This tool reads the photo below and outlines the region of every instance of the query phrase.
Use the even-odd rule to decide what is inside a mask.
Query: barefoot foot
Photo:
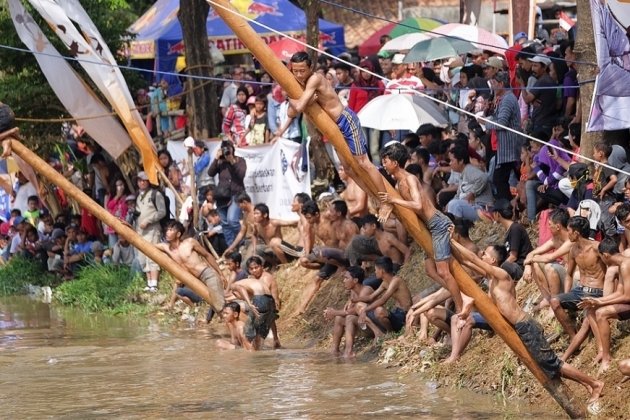
[[[600,380],[596,381],[591,391],[590,397],[588,401],[589,405],[590,404],[597,402],[601,395],[604,387],[604,382]]]

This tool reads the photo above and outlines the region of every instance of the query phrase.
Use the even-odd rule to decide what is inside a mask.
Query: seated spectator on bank
[[[40,201],[38,195],[28,196],[27,204],[28,210],[24,211],[22,215],[26,219],[28,223],[35,227],[39,226],[38,225],[41,212],[40,205]]]
[[[504,242],[508,255],[501,267],[508,272],[513,279],[518,280],[522,277],[524,268],[524,261],[533,248],[526,229],[520,223],[513,221],[514,212],[510,202],[504,199],[500,199],[495,202],[493,214],[493,219],[501,225],[506,231]]]
[[[112,264],[117,265],[122,265],[130,267],[133,273],[137,273],[142,272],[139,261],[137,259],[137,249],[132,245],[123,237],[119,237],[117,242],[110,251],[111,254],[110,259]]]
[[[609,158],[612,153],[612,146],[604,142],[599,142],[594,145],[593,156],[595,160],[599,162],[595,167],[593,175],[593,190],[594,200],[599,204],[601,211],[600,225],[603,234],[607,236],[612,236],[616,235],[616,226],[613,215],[608,211],[617,199],[614,190],[617,180],[617,172],[609,168],[601,165],[609,163]]]
[[[216,203],[214,199],[215,187],[214,185],[209,185],[206,190],[204,195],[205,199],[200,206],[200,214],[203,218],[207,217],[210,211],[216,209]]]
[[[9,254],[10,246],[10,237],[7,235],[0,233],[0,266],[1,266],[5,265],[8,261],[10,257],[10,252]]]
[[[493,204],[493,197],[487,174],[470,163],[468,149],[463,147],[455,146],[450,153],[450,163],[452,170],[461,173],[461,179],[458,186],[455,198],[448,203],[447,207],[447,211],[455,216],[455,218],[470,220],[474,222],[480,219],[480,214],[486,214]]]
[[[368,297],[363,300],[368,304],[359,311],[359,325],[367,325],[373,332],[377,339],[387,333],[392,331],[399,332],[405,324],[406,314],[412,304],[410,292],[404,280],[393,274],[393,263],[389,257],[379,257],[375,262],[375,270],[376,278],[382,281],[381,286]],[[395,302],[395,306],[390,310],[385,309],[386,304],[392,297]]]
[[[63,254],[66,237],[65,230],[59,228],[55,228],[52,233],[50,239],[46,241],[42,244],[43,248],[46,252],[47,256],[47,267],[49,272],[62,272],[64,263]]]
[[[345,290],[349,292],[348,300],[342,309],[335,309],[331,307],[327,307],[323,313],[326,320],[334,320],[333,336],[331,353],[336,356],[340,355],[340,348],[341,340],[345,335],[345,342],[344,357],[349,358],[354,357],[353,346],[355,337],[359,329],[358,320],[359,310],[367,305],[359,300],[362,298],[367,298],[372,292],[371,288],[363,286],[363,282],[365,277],[365,272],[361,267],[355,266],[351,266],[343,273],[343,285]]]
[[[228,247],[223,232],[223,228],[221,222],[220,216],[216,208],[208,211],[205,219],[207,224],[207,228],[205,234],[210,244],[218,255],[222,255]]]
[[[44,241],[50,239],[54,228],[53,220],[51,215],[47,211],[43,211],[40,218],[39,222],[37,225],[37,229],[40,239],[40,240]]]
[[[43,248],[36,229],[32,225],[28,224],[27,225],[21,246],[21,255],[26,258],[31,260],[35,263],[39,263],[44,267],[47,259],[46,252]]]
[[[66,243],[66,247],[64,251],[64,268],[72,273],[74,273],[76,269],[84,265],[88,261],[90,256],[92,256],[92,242],[88,240],[87,232],[81,228],[76,233],[76,242],[70,248],[70,233],[66,232],[68,236]]]
[[[18,216],[13,219],[12,229],[10,231],[11,240],[10,253],[11,258],[16,255],[20,254],[23,248],[22,247],[24,238],[27,228],[29,224],[25,219],[20,216]]]
[[[111,260],[108,255],[105,254],[105,249],[102,243],[98,241],[93,241],[91,247],[91,262],[98,265],[107,264],[111,263]]]

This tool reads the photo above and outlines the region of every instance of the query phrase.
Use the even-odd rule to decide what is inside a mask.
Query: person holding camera
[[[240,223],[241,211],[235,199],[236,196],[245,191],[244,180],[247,167],[246,162],[243,158],[235,156],[233,143],[228,140],[224,140],[216,153],[215,157],[208,170],[208,174],[211,178],[218,174],[218,182],[214,196],[218,211],[221,217],[221,222],[226,242],[231,245],[240,230]]]

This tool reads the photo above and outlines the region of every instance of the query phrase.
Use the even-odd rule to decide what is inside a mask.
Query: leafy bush
[[[141,290],[143,283],[135,278],[128,267],[107,265],[89,265],[79,271],[75,279],[59,286],[54,293],[55,300],[64,305],[74,306],[92,312],[108,310],[115,312],[130,312],[138,310],[137,305],[131,305],[133,299]]]
[[[23,258],[25,257],[16,256],[9,261],[6,266],[0,267],[0,295],[3,296],[19,294],[25,294],[27,285],[32,284],[38,286],[53,286],[60,281],[58,277],[46,271],[39,261]]]

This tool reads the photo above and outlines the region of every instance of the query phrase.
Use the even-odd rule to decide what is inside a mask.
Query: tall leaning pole
[[[209,291],[205,284],[182,267],[167,255],[158,249],[151,243],[145,240],[131,228],[122,222],[93,200],[38,156],[16,139],[17,129],[4,138],[0,133],[0,139],[4,150],[3,157],[8,156],[11,152],[18,156],[27,163],[39,174],[61,189],[97,218],[111,227],[121,236],[159,265],[190,288],[207,302],[211,303]]]
[[[462,292],[474,298],[476,307],[495,331],[506,343],[571,418],[583,418],[585,415],[583,407],[578,407],[568,395],[566,388],[559,379],[552,380],[544,373],[532,357],[512,327],[503,317],[488,296],[483,292],[463,269],[457,260],[451,259],[451,270]],[[288,69],[278,60],[270,49],[251,27],[226,0],[207,0],[217,13],[262,65],[265,69],[285,90],[290,98],[298,99],[304,91]],[[336,124],[316,102],[308,106],[305,113],[331,143],[342,158],[351,168],[354,174],[365,182],[375,196],[377,192],[368,175],[355,161],[343,137]],[[424,224],[420,221],[414,212],[401,206],[395,206],[394,210],[398,218],[414,239],[429,255],[433,255],[431,236]],[[400,197],[398,193],[388,182],[384,182],[387,191],[391,196]]]

